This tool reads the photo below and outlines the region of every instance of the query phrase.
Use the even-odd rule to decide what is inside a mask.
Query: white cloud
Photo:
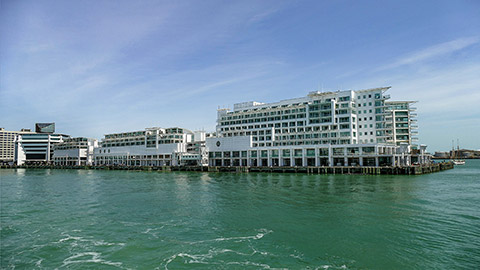
[[[478,37],[470,37],[466,38],[461,38],[435,45],[419,51],[409,54],[398,59],[394,62],[390,64],[380,67],[375,71],[381,71],[383,70],[396,68],[404,65],[408,65],[413,64],[430,59],[464,49],[472,45],[477,44],[480,40]]]

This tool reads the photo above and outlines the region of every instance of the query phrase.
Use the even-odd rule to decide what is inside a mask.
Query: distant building
[[[54,165],[92,165],[94,158],[94,149],[98,147],[98,140],[89,138],[79,137],[74,138],[67,138],[62,142],[54,146]]]
[[[450,157],[450,153],[448,152],[438,152],[438,151],[434,153],[433,157],[436,158],[442,158],[446,159]]]
[[[16,137],[15,146],[15,162],[17,165],[30,164],[49,164],[53,163],[54,146],[62,142],[70,136],[62,134],[34,133],[31,133],[29,134],[20,134]]]
[[[35,126],[35,132],[38,133],[44,133],[51,134],[55,133],[55,123],[36,123]]]
[[[189,165],[206,165],[208,156],[205,151],[205,132],[193,132],[189,130],[177,127],[171,128],[162,128],[154,127],[139,131],[108,134],[102,140],[99,148],[94,149],[95,165],[117,165],[140,166],[166,166]]]
[[[6,131],[4,128],[0,128],[0,164],[5,164],[12,163],[14,162],[15,152],[15,139],[18,134],[25,134],[34,133],[29,129],[22,129],[19,131]]]

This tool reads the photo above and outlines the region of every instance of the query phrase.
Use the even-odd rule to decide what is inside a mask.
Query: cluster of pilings
[[[417,175],[431,173],[455,168],[452,162],[442,162],[425,165],[417,166],[419,165],[398,167],[376,167],[354,166],[315,167],[245,167],[223,166],[73,166],[51,165],[24,165],[18,166],[0,165],[0,168],[22,168],[45,169],[75,169],[98,170],[121,170],[144,171],[160,171],[164,172],[175,171],[219,172],[247,173],[250,172],[282,173],[296,173],[319,174],[350,174],[373,175]]]

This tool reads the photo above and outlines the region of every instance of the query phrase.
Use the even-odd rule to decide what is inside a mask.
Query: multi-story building
[[[18,134],[16,138],[15,145],[15,162],[17,165],[30,164],[50,164],[53,162],[54,146],[62,142],[70,136],[62,134],[36,133],[32,133],[30,134]]]
[[[4,164],[13,163],[15,155],[15,139],[18,134],[25,134],[32,133],[30,129],[22,129],[19,131],[7,131],[3,128],[0,128],[0,164]]]
[[[62,142],[54,146],[54,165],[92,165],[93,162],[94,148],[98,147],[98,140],[89,138],[79,137],[74,138],[67,138]]]
[[[400,147],[395,144],[405,141],[400,136],[394,143],[388,138],[397,131],[392,127],[402,128],[395,125],[403,122],[394,122],[387,120],[387,116],[401,112],[392,105],[388,107],[385,102],[391,97],[384,93],[391,87],[385,87],[357,91],[311,92],[305,97],[290,99],[272,103],[248,102],[235,104],[233,111],[219,108],[216,132],[217,138],[207,138],[206,146],[209,151],[209,164],[213,166],[321,166],[344,165],[408,165],[411,161],[409,156],[410,145]]]
[[[94,150],[95,162],[96,165],[117,165],[140,166],[173,166],[186,164],[203,165],[206,161],[206,154],[203,146],[205,142],[205,132],[193,132],[189,130],[177,127],[171,128],[162,128],[154,127],[139,131],[110,134],[106,134],[99,147]]]
[[[402,142],[412,146],[414,148],[418,148],[417,141],[418,129],[416,117],[416,108],[411,105],[417,102],[413,101],[388,101],[385,103],[386,107],[386,111],[385,122],[386,128],[387,142],[392,143],[399,146]]]

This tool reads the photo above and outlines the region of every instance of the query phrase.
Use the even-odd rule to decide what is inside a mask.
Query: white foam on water
[[[267,270],[270,269],[270,266],[249,261],[239,262],[211,261],[217,256],[226,253],[231,253],[242,256],[251,257],[256,254],[276,256],[268,252],[263,252],[256,250],[252,247],[252,253],[247,253],[241,252],[226,248],[220,249],[210,249],[207,253],[203,254],[191,254],[183,252],[175,254],[164,260],[165,261],[164,268],[168,270],[168,265],[178,258],[184,258],[184,263],[189,264],[199,263],[200,264],[212,264],[216,265],[223,264],[233,264],[244,265],[259,266],[263,267],[268,266]]]
[[[38,260],[35,264],[37,267],[41,267],[41,264],[44,259],[42,258]]]
[[[126,244],[124,243],[113,243],[107,242],[103,240],[88,239],[81,237],[77,236],[73,236],[63,233],[62,234],[67,236],[55,242],[52,243],[57,244],[72,241],[71,245],[73,246],[77,246],[79,244],[76,242],[84,242],[93,244],[95,246],[116,246],[116,245],[120,246],[124,246]]]
[[[100,258],[101,253],[95,252],[82,252],[69,257],[64,260],[63,259],[63,264],[59,267],[61,268],[67,266],[71,264],[91,263],[95,263],[113,266],[123,269],[122,264],[124,263],[118,262],[113,262],[106,260]],[[88,258],[83,258],[86,257]]]
[[[322,269],[348,269],[346,265],[343,265],[339,267],[334,266],[330,265],[324,265],[322,266],[314,268],[317,270]]]
[[[246,240],[257,240],[262,238],[266,235],[273,232],[272,230],[263,229],[259,229],[260,232],[255,235],[251,236],[247,236],[229,237],[222,237],[208,240],[204,240],[192,242],[190,242],[190,244],[194,244],[208,242],[228,241],[235,240],[241,240],[239,241]]]
[[[233,265],[248,266],[252,266],[259,267],[265,269],[288,269],[286,268],[273,268],[269,265],[268,264],[258,263],[247,261],[243,262],[230,262],[226,264],[229,265]]]
[[[163,229],[166,226],[164,225],[161,226],[156,228],[147,228],[144,232],[140,232],[143,234],[147,234],[151,235],[156,238],[158,238],[158,233],[160,233],[156,231]]]
[[[67,235],[67,237],[61,239],[56,242],[53,243],[60,243],[72,240],[78,241],[82,241],[83,239],[82,237],[78,237]]]
[[[97,240],[99,241],[93,240],[91,240],[94,245],[97,246],[125,246],[125,243],[112,243],[106,242],[102,240]]]

